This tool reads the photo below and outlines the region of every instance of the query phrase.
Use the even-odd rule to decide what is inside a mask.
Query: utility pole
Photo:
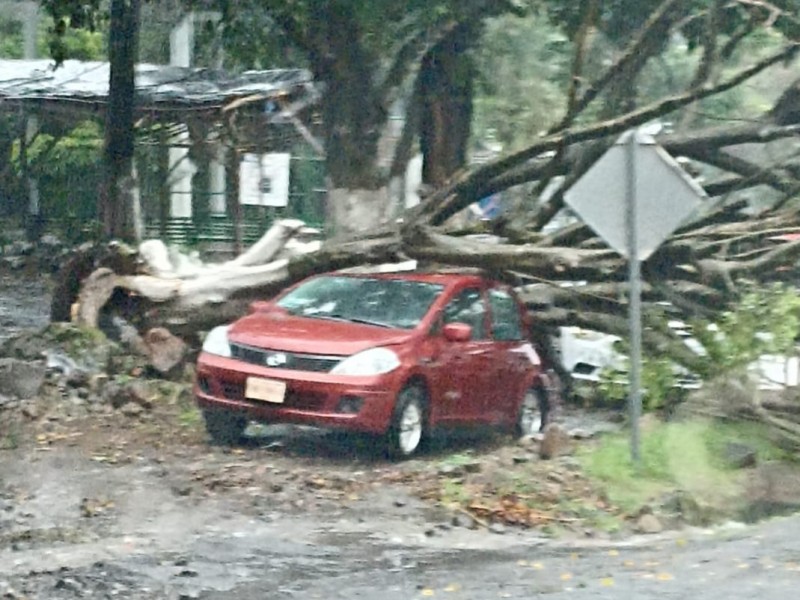
[[[112,0],[110,10],[109,51],[110,72],[109,93],[106,114],[105,145],[104,153],[105,173],[99,198],[98,213],[106,237],[121,239],[130,242],[139,242],[142,236],[141,210],[134,161],[135,131],[134,127],[135,69],[138,53],[138,39],[140,20],[140,0]]]

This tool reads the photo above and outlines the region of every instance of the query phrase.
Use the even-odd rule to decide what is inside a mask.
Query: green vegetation
[[[738,508],[745,471],[731,469],[726,463],[724,455],[727,444],[746,440],[747,444],[755,449],[759,460],[778,460],[786,457],[785,453],[771,443],[767,427],[758,423],[726,423],[702,420],[703,421],[663,423],[653,421],[644,426],[641,449],[642,459],[638,468],[632,463],[628,434],[617,434],[603,437],[596,446],[585,446],[577,455],[587,475],[603,490],[611,503],[630,513],[648,504],[658,504],[668,493],[679,490],[688,494],[699,504],[725,511]]]
[[[745,290],[738,303],[732,310],[722,311],[714,321],[697,320],[691,324],[692,335],[702,346],[706,355],[697,357],[696,366],[697,374],[705,379],[739,374],[749,365],[765,355],[790,355],[800,334],[800,298],[794,288],[780,283],[764,288],[739,282]],[[659,410],[668,406],[673,396],[682,394],[677,387],[677,371],[674,363],[666,356],[652,356],[643,358],[642,367],[643,408],[645,412]],[[604,372],[597,390],[603,403],[622,407],[629,397],[627,363],[622,370],[609,369]],[[624,342],[620,351],[625,354]]]

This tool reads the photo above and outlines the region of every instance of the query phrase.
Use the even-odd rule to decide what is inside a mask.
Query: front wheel
[[[223,411],[206,409],[203,412],[206,430],[211,439],[212,443],[219,445],[233,445],[240,441],[247,425],[247,418],[243,416]]]
[[[386,434],[387,451],[390,457],[400,459],[409,457],[419,450],[427,433],[426,415],[425,411],[426,403],[426,392],[421,386],[412,384],[405,387],[398,395],[390,426]]]
[[[525,437],[543,431],[548,423],[549,415],[549,404],[546,392],[540,387],[533,387],[527,391],[519,407],[515,430],[515,434],[519,437]]]

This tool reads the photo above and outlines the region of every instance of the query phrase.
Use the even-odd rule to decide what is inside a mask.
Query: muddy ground
[[[417,487],[429,471],[437,478],[447,455],[434,453],[401,465],[387,463],[353,441],[312,431],[283,428],[257,432],[260,436],[235,449],[210,448],[189,429],[167,438],[132,427],[98,424],[27,440],[19,448],[0,452],[0,598],[72,599],[79,598],[175,599],[180,598],[418,598],[434,596],[465,599],[550,597],[607,598],[684,598],[696,593],[705,598],[795,598],[800,578],[800,518],[789,518],[749,528],[741,526],[709,530],[690,529],[653,536],[546,536],[540,528],[483,528],[420,496]],[[477,441],[477,455],[506,455],[507,449],[490,440]]]
[[[520,444],[499,435],[445,438],[418,459],[401,463],[386,462],[371,440],[290,427],[252,427],[247,441],[233,449],[209,446],[189,396],[180,393],[160,396],[148,410],[77,410],[42,400],[28,405],[12,431],[2,431],[5,449],[0,451],[0,598],[63,599],[86,598],[160,599],[197,598],[382,598],[387,600],[432,597],[472,599],[549,597],[608,598],[746,598],[795,598],[800,576],[800,518],[788,518],[750,528],[740,526],[709,530],[688,528],[644,536],[634,533],[635,519],[612,507],[583,477],[571,453],[549,461],[539,460],[535,443]],[[39,327],[46,321],[47,285],[38,280],[0,279],[0,314],[4,336],[19,328]],[[566,428],[586,434],[598,427],[614,427],[596,414],[577,411],[563,415]],[[607,515],[623,525],[612,530],[599,526]]]

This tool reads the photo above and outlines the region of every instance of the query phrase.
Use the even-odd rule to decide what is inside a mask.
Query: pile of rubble
[[[21,239],[16,239],[4,243],[0,240],[0,270],[11,272],[23,271],[29,269],[42,273],[53,273],[57,271],[70,252],[71,248],[56,236],[51,234],[45,234],[36,242],[31,242]]]
[[[100,331],[90,330],[65,323],[53,323],[41,330],[25,331],[8,339],[0,345],[0,422],[10,423],[23,420],[71,421],[93,414],[118,412],[131,417],[146,415],[159,395],[159,384],[171,381],[184,388],[188,351],[185,343],[165,330],[152,330],[143,338],[136,337],[124,343],[110,339]]]

